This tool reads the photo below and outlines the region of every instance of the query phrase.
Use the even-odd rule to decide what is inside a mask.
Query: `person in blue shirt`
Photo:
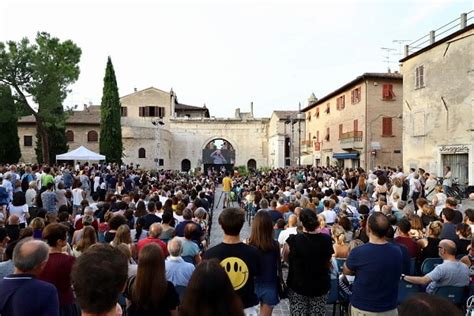
[[[59,316],[59,303],[57,290],[54,285],[37,279],[36,277],[40,274],[46,265],[49,257],[49,247],[44,241],[27,238],[19,241],[13,252],[13,261],[15,268],[14,273],[7,276],[0,280],[0,314],[3,316]]]
[[[347,275],[355,275],[355,280],[353,286],[353,293],[351,297],[351,315],[358,316],[365,315],[368,313],[383,313],[387,316],[393,315],[397,315],[397,306],[398,288],[400,277],[402,273],[402,265],[403,261],[402,252],[399,246],[387,242],[385,239],[390,226],[388,219],[383,213],[377,212],[368,217],[367,232],[369,236],[369,242],[352,250],[347,259],[342,272]]]

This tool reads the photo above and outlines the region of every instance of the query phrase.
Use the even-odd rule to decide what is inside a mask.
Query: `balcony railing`
[[[362,141],[363,133],[362,131],[350,131],[352,132],[347,132],[342,134],[340,138],[340,142],[342,143],[349,142],[358,142]]]

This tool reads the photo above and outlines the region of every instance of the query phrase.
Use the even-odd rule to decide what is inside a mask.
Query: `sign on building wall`
[[[469,147],[466,145],[442,145],[439,150],[441,154],[464,154],[469,153]]]

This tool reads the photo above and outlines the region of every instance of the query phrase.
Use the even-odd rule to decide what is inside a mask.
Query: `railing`
[[[404,57],[414,53],[417,51],[422,49],[429,45],[433,44],[436,40],[436,37],[440,38],[444,35],[447,36],[455,32],[460,29],[462,29],[471,24],[474,23],[474,9],[466,13],[462,13],[460,17],[446,24],[435,30],[430,31],[430,33],[416,40],[405,46],[404,53]]]
[[[342,134],[340,138],[340,142],[358,142],[362,141],[363,133],[362,131],[350,131],[352,132],[347,132]]]
[[[301,143],[302,146],[310,146],[312,145],[312,141],[310,140],[302,140]]]

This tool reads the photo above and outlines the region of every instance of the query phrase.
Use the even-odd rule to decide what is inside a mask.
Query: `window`
[[[330,141],[330,129],[328,126],[325,138],[326,141]]]
[[[343,124],[339,124],[339,139],[343,138],[342,137],[343,131]]]
[[[139,148],[138,153],[138,158],[146,158],[146,150],[143,148]]]
[[[345,105],[345,96],[343,95],[337,98],[337,110],[341,110],[344,109]]]
[[[121,107],[121,117],[127,117],[128,113],[127,112],[127,107]]]
[[[308,133],[308,141],[311,141],[311,133]]]
[[[316,141],[319,142],[319,131],[317,131],[316,134]]]
[[[98,133],[95,131],[89,131],[87,135],[87,141],[90,142],[97,142],[98,140]]]
[[[361,100],[361,88],[359,87],[354,89],[351,92],[351,103],[354,104],[359,103]]]
[[[391,84],[383,84],[382,93],[383,100],[391,100],[393,99],[395,95],[393,91],[393,85]]]
[[[326,109],[326,113],[329,114],[330,112],[330,103],[327,103]]]
[[[319,118],[320,112],[319,107],[317,107],[316,110],[315,114],[316,118]]]
[[[164,159],[160,158],[158,162],[159,166],[164,166]]]
[[[392,118],[390,117],[384,117],[382,123],[382,136],[393,136],[392,129]]]
[[[311,121],[311,112],[308,112],[307,119],[309,121]]]
[[[29,135],[24,135],[24,146],[27,147],[31,147],[33,142],[33,136]]]
[[[165,115],[165,109],[164,107],[152,106],[142,106],[144,107],[139,107],[139,116],[142,117],[164,117]]]
[[[424,66],[422,65],[415,69],[415,88],[417,89],[422,88],[425,86],[424,81]]]
[[[354,132],[358,131],[358,120],[357,119],[353,121],[353,131],[356,131]]]
[[[74,142],[74,132],[72,130],[68,130],[67,132],[66,130],[66,138],[68,142]]]

